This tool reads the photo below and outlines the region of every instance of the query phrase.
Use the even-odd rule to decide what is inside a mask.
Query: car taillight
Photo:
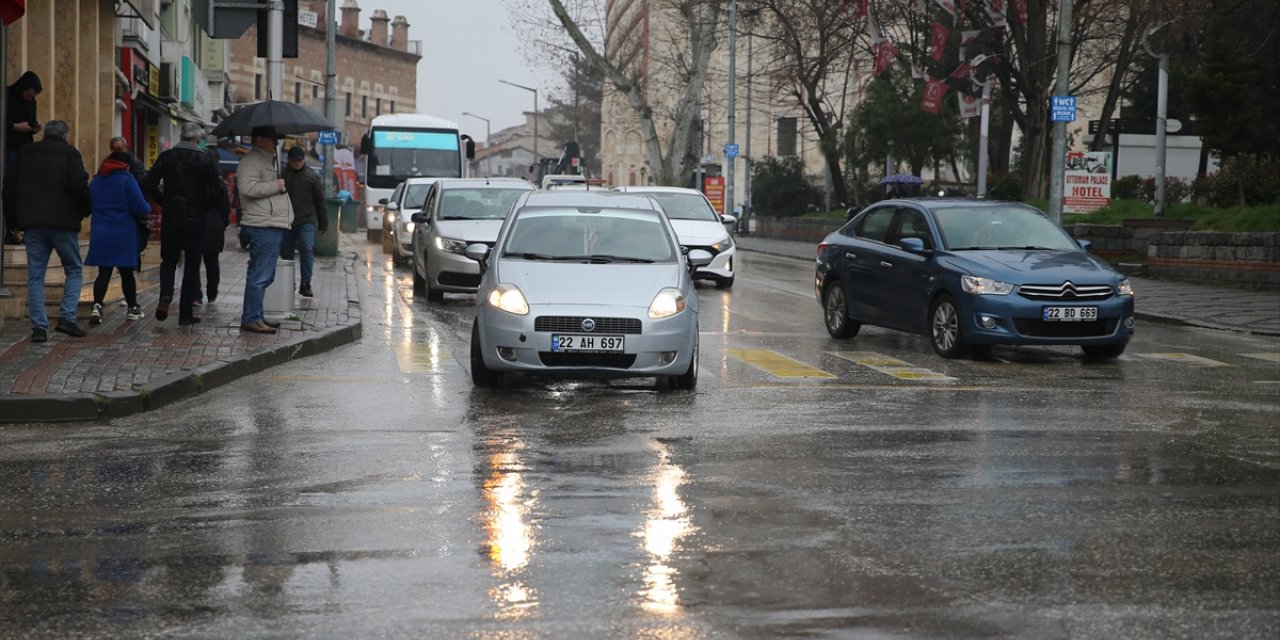
[[[817,246],[817,256],[821,256],[824,252],[825,248],[827,247],[827,243],[823,242]]]

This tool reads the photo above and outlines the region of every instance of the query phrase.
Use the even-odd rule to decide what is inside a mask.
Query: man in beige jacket
[[[284,235],[291,229],[294,216],[290,200],[286,193],[285,181],[280,177],[276,147],[279,137],[273,128],[256,128],[252,133],[252,150],[240,160],[236,175],[241,207],[239,223],[248,234],[250,259],[247,268],[241,327],[242,332],[266,334],[275,334],[280,323],[266,320],[264,314],[264,298],[266,289],[274,280],[276,263]]]

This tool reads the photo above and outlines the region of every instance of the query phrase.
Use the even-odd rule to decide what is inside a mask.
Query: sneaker
[[[100,325],[102,321],[103,311],[103,305],[99,303],[94,303],[90,316],[90,325]]]
[[[31,340],[32,343],[47,343],[48,337],[46,329],[37,328],[33,328]]]
[[[128,308],[127,319],[131,321],[145,319],[145,314],[139,305],[135,305]]]
[[[75,323],[64,319],[60,319],[55,327],[55,331],[77,338],[87,336],[86,332]]]
[[[313,292],[311,286],[302,286],[299,290],[299,295],[303,297],[309,297],[307,298],[313,297]]]
[[[197,324],[202,320],[197,317],[190,317],[186,318],[179,318],[179,326],[188,326],[192,325]]]

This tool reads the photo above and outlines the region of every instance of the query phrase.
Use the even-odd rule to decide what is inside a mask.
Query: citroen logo
[[[590,332],[594,331],[596,325],[595,321],[591,318],[586,318],[581,322],[581,327],[584,332]]]

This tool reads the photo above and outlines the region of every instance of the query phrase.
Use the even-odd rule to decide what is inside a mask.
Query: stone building
[[[414,113],[417,109],[417,65],[421,57],[421,41],[409,40],[409,24],[403,15],[391,20],[383,9],[373,11],[367,31],[359,27],[360,8],[355,0],[344,0],[341,5],[336,38],[336,87],[338,122],[345,143],[355,147],[375,116],[393,113]],[[324,114],[326,62],[326,0],[301,0],[299,7],[298,58],[285,58],[282,84],[284,95],[271,97],[306,105]],[[230,45],[230,99],[237,104],[267,99],[266,59],[257,57],[257,29],[255,25]]]

